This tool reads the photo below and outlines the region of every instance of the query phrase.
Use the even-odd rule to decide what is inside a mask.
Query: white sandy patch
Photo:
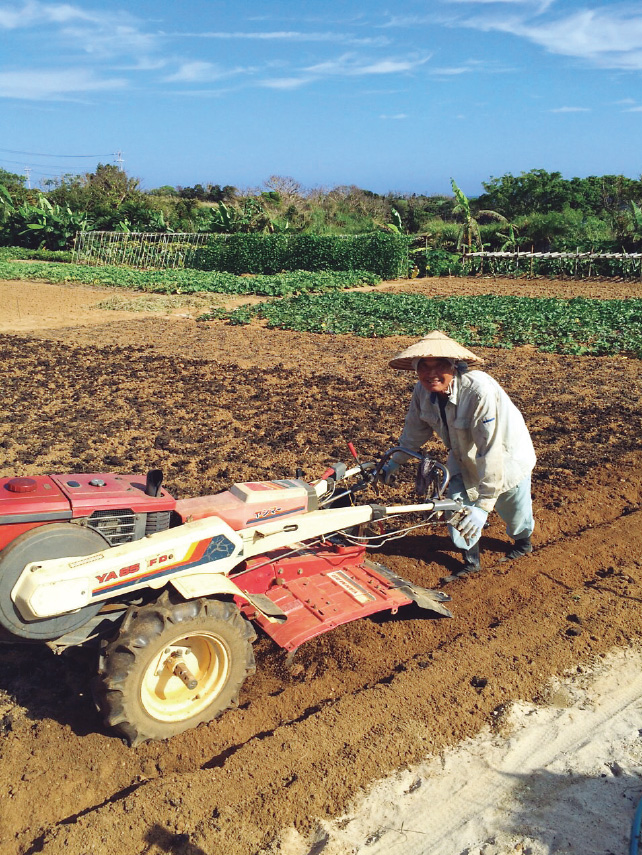
[[[305,840],[293,829],[286,830],[272,850],[289,855],[491,855],[518,853],[525,855],[605,855],[628,852],[634,810],[642,796],[642,650],[617,651],[551,687],[551,705],[543,707],[524,702],[515,703],[502,718],[501,735],[489,729],[440,756],[381,781],[357,803],[354,811],[338,820],[321,824],[313,840]]]

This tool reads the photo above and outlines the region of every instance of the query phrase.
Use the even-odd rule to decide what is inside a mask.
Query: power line
[[[41,157],[70,158],[90,158],[114,156],[121,153],[117,153],[111,152],[107,154],[77,155],[66,155],[50,154],[29,152],[0,148],[0,151],[16,154]]]
[[[36,166],[40,168],[50,168],[53,170],[59,170],[64,166],[61,164],[48,164],[36,163]],[[0,163],[16,165],[24,167],[24,161],[15,161],[3,158],[0,158]],[[74,169],[73,165],[70,165],[69,168]]]
[[[74,173],[70,173],[60,172],[62,173],[47,172],[45,173],[34,170],[30,167],[24,167],[23,171],[26,175],[28,169],[32,175],[37,176],[43,178],[63,178],[68,175],[74,175]]]

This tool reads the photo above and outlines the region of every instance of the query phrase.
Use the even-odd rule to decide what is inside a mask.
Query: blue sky
[[[290,176],[307,189],[353,184],[381,193],[450,193],[450,176],[471,196],[482,192],[481,183],[495,176],[541,168],[569,177],[618,173],[639,178],[642,119],[642,4],[601,0],[407,0],[265,2],[208,0],[91,3],[84,0],[0,2],[0,167],[28,176],[33,187],[49,176],[93,170],[97,162],[117,162],[147,190],[161,185],[230,184],[242,189],[259,188],[271,175]]]

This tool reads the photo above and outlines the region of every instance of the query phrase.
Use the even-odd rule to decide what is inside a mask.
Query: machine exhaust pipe
[[[151,497],[157,497],[160,495],[163,478],[162,470],[158,469],[153,469],[148,471],[146,478],[145,494]]]

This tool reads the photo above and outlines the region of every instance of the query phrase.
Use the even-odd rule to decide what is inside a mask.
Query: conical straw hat
[[[434,330],[415,344],[408,347],[389,362],[390,367],[402,370],[413,370],[413,360],[423,358],[443,358],[457,361],[463,361],[472,366],[480,365],[485,361],[440,331]]]

